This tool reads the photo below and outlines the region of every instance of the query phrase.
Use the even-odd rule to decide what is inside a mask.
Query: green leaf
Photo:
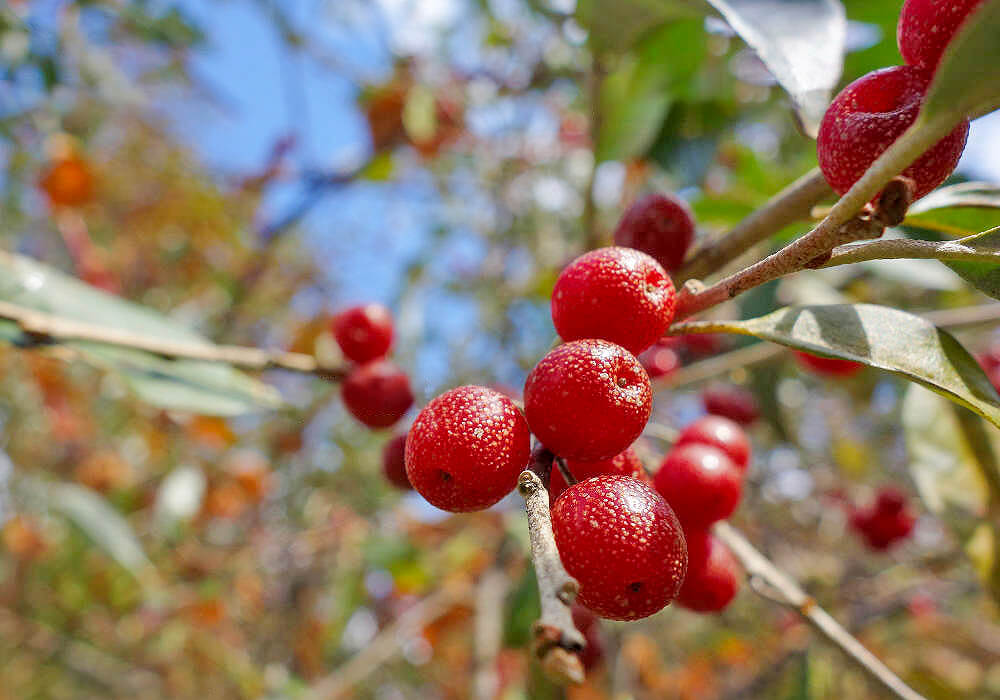
[[[119,373],[139,398],[159,407],[208,415],[233,415],[279,406],[280,399],[272,388],[223,363],[166,359],[147,352],[83,341],[70,341],[63,344],[73,349],[91,364]],[[160,314],[94,288],[45,265],[23,257],[0,252],[0,300],[67,319],[141,334],[151,338],[187,342],[207,343],[201,336]],[[0,341],[23,344],[29,341],[14,323],[0,321]]]
[[[1000,226],[1000,187],[992,184],[975,182],[967,182],[938,189],[911,206],[903,223],[908,226],[933,230],[955,235],[966,235],[981,232],[996,226]]]
[[[839,0],[799,0],[795,2],[784,0],[707,0],[720,13],[733,29],[757,54],[792,99],[807,133],[815,136],[829,101],[830,94],[842,74],[847,24],[844,9]]]
[[[943,261],[947,265],[965,280],[984,293],[996,299],[1000,299],[1000,265],[991,262]],[[1000,227],[979,234],[962,239],[959,242],[973,248],[987,252],[1000,254]]]
[[[1000,0],[985,0],[963,24],[944,52],[926,96],[918,120],[934,121],[942,117],[956,122],[963,117],[973,118],[1000,108],[1000,17]]]
[[[919,317],[893,308],[865,304],[786,307],[765,316],[744,321],[678,323],[672,330],[678,332],[728,332],[749,335],[820,355],[846,359],[896,374],[925,386],[981,415],[995,425],[1000,426],[1000,397],[974,358],[948,333]]]
[[[650,31],[671,20],[703,16],[705,12],[705,5],[699,0],[578,0],[574,19],[587,30],[591,48],[597,53],[626,51]]]

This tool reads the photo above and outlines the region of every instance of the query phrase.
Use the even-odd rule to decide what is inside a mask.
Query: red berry
[[[681,365],[681,359],[672,343],[668,344],[662,338],[642,353],[637,357],[651,379],[669,375]]]
[[[530,455],[530,435],[526,421],[518,408],[509,398],[494,390],[478,386],[462,386],[436,397],[420,412],[410,429],[406,442],[406,473],[413,487],[431,504],[452,512],[464,512],[484,509],[498,502],[516,486],[518,476],[528,463]]]
[[[743,570],[727,546],[705,530],[693,531],[685,529],[685,535],[688,546],[688,571],[677,598],[679,604],[688,609],[698,612],[708,613],[721,612],[735,596],[738,590]]]
[[[739,504],[742,488],[741,471],[724,452],[712,446],[699,444],[689,444],[672,449],[664,459],[654,478],[655,488],[671,506],[682,524],[688,529],[705,528],[717,521],[729,517]]]
[[[610,619],[633,620],[648,616],[660,610],[675,598],[684,577],[687,563],[686,547],[681,527],[669,505],[647,484],[628,476],[598,476],[586,480],[568,488],[552,507],[552,521],[555,540],[565,569],[580,582],[579,602],[601,616]]]
[[[865,540],[872,549],[879,551],[887,550],[899,541],[906,538],[911,533],[915,523],[915,519],[906,506],[906,498],[902,493],[891,487],[881,489],[871,507],[855,509],[850,518],[851,525]]]
[[[707,412],[711,414],[725,417],[745,426],[753,423],[759,416],[760,411],[756,400],[750,391],[739,386],[726,384],[713,384],[706,388],[701,396]]]
[[[631,445],[643,430],[651,412],[652,393],[648,377],[635,357],[618,345],[601,340],[580,340],[562,345],[549,352],[528,375],[524,392],[527,421],[535,435],[551,451],[568,459],[591,461],[609,459]]]
[[[386,307],[374,303],[350,308],[340,313],[333,319],[332,328],[336,340],[345,356],[354,362],[363,363],[384,357],[390,348],[393,337],[393,321],[391,313]]]
[[[640,460],[631,447],[609,459],[589,462],[574,460],[566,460],[566,464],[571,475],[578,481],[601,475],[625,475],[649,482],[649,479]],[[551,474],[549,489],[550,500],[553,501],[566,490],[567,484],[558,467],[554,467]]]
[[[679,341],[694,355],[709,355],[717,353],[722,350],[725,344],[725,340],[721,335],[712,333],[694,333],[677,336]]]
[[[653,192],[637,200],[626,210],[614,233],[615,245],[637,249],[653,257],[668,271],[673,271],[681,267],[686,253],[694,239],[695,227],[693,217],[686,203],[676,197]]]
[[[800,365],[818,374],[833,377],[844,377],[853,375],[864,368],[863,364],[839,358],[825,357],[801,351],[793,351],[794,356]]]
[[[354,368],[343,382],[341,388],[342,398],[346,408],[358,420],[370,428],[385,428],[397,422],[413,404],[414,399],[408,377],[399,367],[389,361],[377,360]]]
[[[976,356],[976,357],[992,385],[1000,392],[1000,354],[994,348],[989,351]]]
[[[579,656],[585,670],[590,672],[604,661],[605,652],[604,643],[601,635],[599,618],[592,612],[578,603],[574,603],[571,612],[574,625],[584,637],[585,645]]]
[[[672,281],[660,264],[644,253],[629,248],[609,247],[592,251],[577,258],[564,269],[557,280],[551,297],[551,312],[555,328],[564,341],[597,338],[616,343],[637,354],[651,345],[665,333],[674,315],[676,296]]]
[[[910,66],[896,66],[872,72],[851,83],[836,97],[824,116],[817,138],[817,150],[820,167],[827,181],[837,193],[844,194],[865,172],[878,156],[908,128],[916,118],[930,80],[930,73]],[[965,119],[951,132],[901,173],[915,182],[914,198],[923,197],[944,181],[955,168],[964,149],[970,124]]]
[[[709,415],[701,418],[686,427],[680,434],[674,446],[676,448],[689,444],[700,444],[712,446],[726,453],[740,471],[744,474],[749,466],[751,451],[750,442],[744,430],[735,422],[727,418],[716,415]]]
[[[897,30],[897,39],[900,52],[907,64],[932,71],[936,68],[944,51],[961,24],[982,2],[982,0],[906,0],[901,10]]]
[[[383,460],[383,472],[388,481],[399,489],[411,490],[412,486],[406,474],[405,465],[405,447],[407,435],[405,433],[394,437],[384,445],[382,456]]]

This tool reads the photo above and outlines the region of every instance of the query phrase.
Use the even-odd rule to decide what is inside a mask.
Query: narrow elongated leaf
[[[215,415],[233,415],[277,406],[281,402],[272,388],[225,364],[190,360],[169,360],[146,352],[91,342],[72,341],[65,343],[94,365],[120,373],[140,399],[159,407]],[[0,252],[0,300],[67,319],[137,333],[146,337],[210,345],[198,334],[158,313],[96,289],[45,265],[23,257]],[[0,342],[24,343],[28,340],[13,322],[0,321]]]
[[[995,425],[1000,426],[1000,397],[974,358],[949,334],[922,318],[893,308],[866,304],[786,307],[765,316],[744,321],[682,323],[674,327],[679,332],[728,332],[749,335],[820,355],[847,359],[897,374],[925,386],[981,415]]]
[[[86,488],[73,484],[56,484],[51,487],[51,503],[55,509],[61,512],[83,531],[89,538],[124,568],[137,575],[145,568],[151,565],[142,547],[130,526],[100,495]]]
[[[948,266],[968,282],[984,293],[996,299],[1000,299],[1000,265],[988,262],[950,261],[944,261]],[[961,243],[982,251],[1000,254],[1000,227],[963,239]]]
[[[978,233],[1000,225],[1000,186],[976,182],[967,182],[939,189],[915,203],[908,211],[904,224],[910,226],[938,231],[954,235],[965,235]]]
[[[830,94],[842,74],[847,24],[844,9],[839,0],[708,0],[747,44],[751,46],[793,100],[805,129],[810,135],[815,136],[829,101]]]
[[[591,48],[597,53],[626,51],[648,32],[671,20],[701,16],[707,8],[701,0],[579,0],[576,6],[575,19],[588,30]]]
[[[973,118],[1000,108],[1000,17],[1000,0],[985,0],[964,23],[943,54],[917,120],[935,121],[940,118],[959,120],[962,116]]]

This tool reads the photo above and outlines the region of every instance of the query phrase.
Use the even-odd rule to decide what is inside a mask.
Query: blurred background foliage
[[[787,97],[755,54],[722,21],[682,4],[622,3],[634,16],[608,19],[606,3],[565,0],[212,0],[10,0],[0,7],[0,247],[60,269],[66,278],[4,259],[0,296],[153,334],[333,355],[328,316],[351,301],[389,303],[398,318],[395,359],[411,373],[420,404],[444,388],[472,382],[516,387],[554,339],[547,300],[560,266],[586,248],[606,243],[623,207],[646,190],[676,190],[693,205],[703,238],[722,233],[816,163],[814,144],[798,127]],[[294,697],[351,680],[345,692],[357,698],[465,698],[492,676],[503,698],[866,698],[877,691],[794,615],[744,589],[724,615],[703,617],[673,607],[641,623],[602,625],[605,660],[582,687],[561,691],[546,683],[524,649],[538,606],[520,501],[511,497],[486,513],[444,516],[413,494],[398,495],[380,476],[380,449],[390,434],[364,430],[345,413],[331,383],[271,370],[258,382],[236,372],[75,347],[64,353],[1,345],[0,355],[0,698],[159,697]],[[753,429],[754,461],[737,524],[906,680],[930,698],[1000,697],[1000,622],[975,566],[989,574],[992,530],[983,521],[987,500],[968,463],[978,457],[950,425],[950,405],[873,369],[841,382],[810,376],[784,352],[718,377],[754,388],[765,416]],[[934,261],[896,261],[809,272],[757,289],[712,313],[748,319],[789,303],[848,299],[920,311],[968,306],[985,298]],[[872,553],[848,528],[848,503],[865,503],[885,483],[924,497],[914,538],[888,553]],[[900,59],[894,41],[900,0],[847,0],[848,50],[841,84]],[[1000,209],[946,210],[915,217],[909,235],[952,238],[1000,224]],[[978,122],[957,179],[1000,179],[995,157],[1000,131],[993,117]],[[680,428],[702,412],[696,384],[668,388],[656,395],[656,422]],[[992,329],[979,327],[958,334],[973,351],[990,346]],[[666,445],[651,435],[638,444],[653,469]],[[808,229],[804,221],[763,246]],[[19,340],[13,328],[0,325],[0,340]],[[637,10],[672,10],[655,21]]]

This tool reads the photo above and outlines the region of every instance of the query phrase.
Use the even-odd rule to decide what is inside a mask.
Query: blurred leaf
[[[987,183],[967,182],[938,189],[910,206],[904,225],[933,230],[956,235],[965,235],[978,233],[990,228],[1000,225],[1000,187]]]
[[[705,5],[699,0],[578,0],[574,18],[588,30],[591,47],[597,53],[608,51],[620,52],[629,48],[651,30],[671,20],[683,18],[699,17],[705,14]]]
[[[1000,0],[985,0],[963,24],[944,52],[919,114],[918,121],[936,121],[939,117],[954,123],[963,117],[975,117],[1000,108],[1000,40]]]
[[[1000,299],[1000,265],[986,262],[954,261],[944,261],[947,265],[964,279],[982,292],[996,299]],[[983,251],[1000,253],[1000,227],[962,239],[962,243]]]
[[[52,485],[50,489],[50,501],[53,508],[60,512],[76,525],[97,545],[123,567],[138,577],[151,564],[127,521],[118,514],[99,494],[79,485],[65,483]]]
[[[966,406],[996,425],[1000,426],[1000,398],[978,363],[953,336],[921,318],[893,308],[866,304],[786,307],[762,317],[745,321],[705,322],[680,325],[681,332],[729,332],[753,336],[819,355],[847,359],[893,373],[923,385],[960,404]]]
[[[158,520],[165,522],[189,519],[195,515],[201,506],[206,487],[206,478],[201,470],[191,466],[181,466],[171,471],[162,482],[156,494],[155,513]]]
[[[233,415],[279,406],[280,399],[272,388],[222,363],[167,359],[145,352],[91,342],[72,341],[64,344],[77,351],[91,363],[122,375],[139,398],[158,407],[210,415]],[[0,253],[0,300],[69,319],[173,341],[208,343],[201,336],[158,313],[96,289],[45,265],[24,257]],[[12,332],[9,324],[0,325],[0,339],[21,344],[27,340],[20,331]]]
[[[839,80],[842,73],[847,23],[843,7],[839,0],[708,0],[748,45],[752,47],[794,102],[806,132],[814,137],[829,101],[830,93]]]
[[[884,279],[938,291],[956,291],[963,287],[960,280],[936,261],[923,259],[900,259],[863,261],[857,265]]]

